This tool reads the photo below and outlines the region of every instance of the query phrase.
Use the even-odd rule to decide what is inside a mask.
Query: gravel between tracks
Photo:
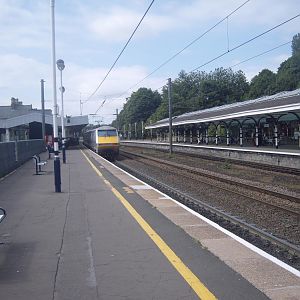
[[[278,237],[288,241],[296,245],[300,246],[300,230],[299,219],[295,216],[263,204],[251,201],[248,198],[230,193],[208,184],[211,179],[204,179],[209,182],[206,184],[199,181],[199,176],[190,172],[182,170],[174,171],[174,167],[163,166],[159,163],[155,162],[148,163],[145,159],[132,160],[123,158],[122,162],[134,168],[150,175],[158,180],[176,188],[189,195],[225,211],[245,221]],[[277,190],[281,192],[285,190],[292,194],[299,195],[299,176],[293,175],[283,174],[267,171],[254,169],[243,166],[232,165],[224,167],[224,163],[220,162],[213,162],[194,157],[185,157],[175,154],[171,156],[167,153],[160,152],[136,148],[134,150],[131,148],[125,150],[163,159],[170,160],[174,162],[200,168],[234,177],[236,181],[241,180],[250,180],[256,184],[265,186],[266,177],[269,182],[278,181],[278,184],[270,186],[273,190]],[[285,202],[285,200],[276,199],[276,197],[268,196],[268,201],[274,201]],[[293,207],[299,210],[300,206],[299,203],[288,203],[289,207]],[[260,197],[262,196],[252,191],[250,196]],[[294,187],[292,192],[290,192],[290,186]]]
[[[185,165],[199,168],[229,176],[238,179],[247,180],[260,186],[266,187],[267,186],[273,189],[273,190],[284,191],[291,194],[295,193],[299,195],[300,193],[300,176],[275,172],[259,169],[256,167],[253,168],[229,162],[215,161],[192,156],[190,156],[178,153],[174,153],[171,155],[167,152],[159,151],[145,148],[121,146],[121,150],[130,151],[138,154],[142,154],[171,161]]]

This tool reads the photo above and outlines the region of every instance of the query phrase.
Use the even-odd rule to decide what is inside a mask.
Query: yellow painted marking
[[[98,137],[98,143],[103,144],[117,144],[114,146],[118,146],[118,140],[117,136],[112,136],[114,137]]]
[[[152,240],[173,266],[180,274],[190,286],[198,296],[201,300],[212,300],[217,299],[206,287],[198,278],[182,261],[168,245],[164,241],[152,228],[142,217],[129,203],[114,187],[110,184],[112,191],[132,216],[138,223],[146,233]],[[89,163],[95,171],[99,176],[104,177],[101,173],[94,165],[86,155],[81,151]]]
[[[90,164],[97,174],[101,177],[103,177],[102,173],[98,170],[86,155],[82,150],[80,150]]]
[[[126,191],[126,193],[130,194],[134,194],[134,191],[128,187],[123,187],[124,191]]]
[[[108,184],[106,185],[111,186],[110,182],[108,180],[104,179],[105,184]]]

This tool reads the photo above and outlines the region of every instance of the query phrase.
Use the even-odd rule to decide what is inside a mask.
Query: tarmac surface
[[[41,175],[35,175],[34,161],[29,161],[14,172],[0,181],[0,207],[6,208],[7,216],[0,225],[0,299],[108,299],[173,299],[267,299],[272,295],[271,299],[299,299],[297,295],[300,285],[297,276],[286,274],[288,286],[292,288],[288,298],[282,297],[282,288],[278,294],[263,288],[258,288],[256,283],[224,261],[196,236],[191,233],[199,225],[187,224],[186,220],[194,221],[194,216],[169,203],[170,199],[161,195],[117,169],[90,151],[67,150],[67,164],[61,164],[62,193],[54,193],[53,159],[49,160]],[[184,228],[177,219],[183,220],[188,228]],[[222,245],[215,250],[223,250]],[[229,255],[228,250],[224,250],[224,254]],[[46,160],[45,153],[40,156]],[[227,240],[222,237],[225,244]],[[215,231],[212,236],[216,237]]]

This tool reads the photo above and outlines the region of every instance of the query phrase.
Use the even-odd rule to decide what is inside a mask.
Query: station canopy
[[[291,112],[296,113],[300,113],[300,89],[286,92],[282,92],[269,96],[264,96],[256,99],[224,105],[203,110],[186,113],[172,118],[172,126],[188,125],[221,121],[251,117],[258,117],[262,115],[271,115],[276,116],[285,113]],[[169,117],[156,122],[146,127],[146,129],[155,129],[169,126]]]

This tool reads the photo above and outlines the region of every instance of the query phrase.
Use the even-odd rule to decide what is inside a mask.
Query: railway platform
[[[81,149],[67,151],[67,164],[61,164],[62,193],[54,193],[53,161],[49,160],[40,176],[35,174],[34,163],[30,160],[8,176],[0,180],[0,206],[6,209],[7,217],[0,225],[0,291],[1,299],[105,299],[165,299],[300,299],[300,272],[271,257],[254,247],[227,232],[179,203],[119,169],[89,150]],[[47,159],[45,152],[41,159]]]
[[[225,160],[240,161],[286,168],[300,169],[300,148],[295,147],[291,148],[286,148],[280,147],[280,148],[260,146],[261,147],[249,146],[245,146],[241,147],[237,145],[220,145],[210,144],[208,145],[204,144],[178,143],[173,141],[173,151],[178,153],[191,154],[215,159],[217,157]],[[122,140],[121,145],[129,147],[151,148],[165,151],[169,151],[169,142],[158,142],[155,140]]]

